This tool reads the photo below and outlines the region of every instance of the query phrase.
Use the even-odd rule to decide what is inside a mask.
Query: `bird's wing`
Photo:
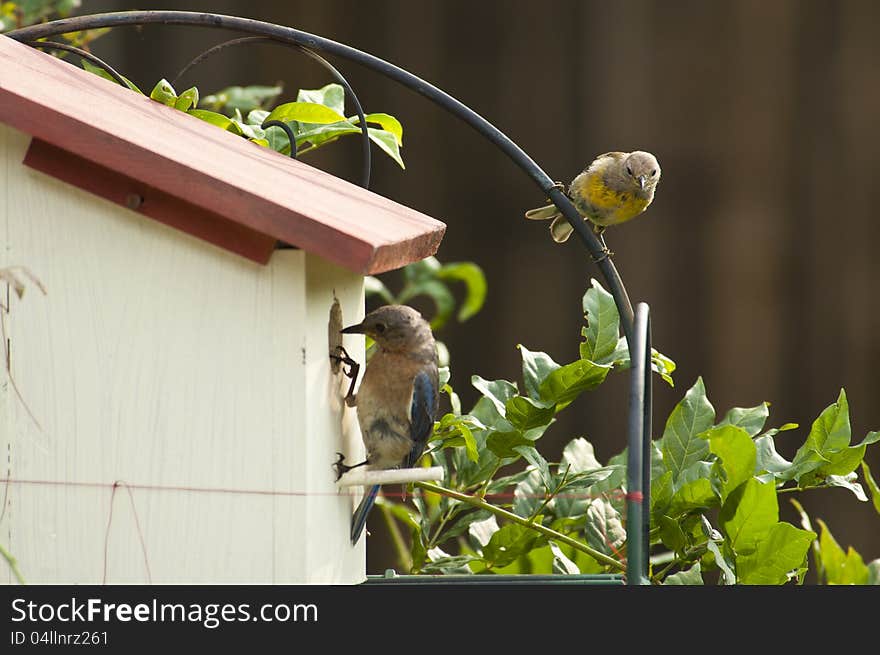
[[[421,455],[431,434],[439,402],[436,370],[430,372],[422,371],[415,376],[413,384],[412,402],[410,412],[410,437],[413,443],[412,448],[404,465],[405,468],[413,467]]]
[[[552,219],[559,215],[559,212],[557,208],[553,203],[552,204],[530,210],[525,213],[525,218],[531,220],[545,220]]]

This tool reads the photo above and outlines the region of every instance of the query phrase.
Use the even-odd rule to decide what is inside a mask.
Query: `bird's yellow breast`
[[[598,225],[606,226],[620,223],[630,220],[644,211],[651,202],[651,198],[642,196],[632,191],[621,191],[611,188],[605,181],[603,171],[599,170],[580,175],[573,182],[570,189],[570,194],[575,205],[579,212]]]

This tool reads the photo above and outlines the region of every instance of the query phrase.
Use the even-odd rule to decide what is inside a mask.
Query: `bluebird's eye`
[[[657,172],[655,168],[654,170],[652,170],[650,174],[652,177],[656,175]]]
[[[377,323],[375,327],[376,331],[376,332],[380,334],[384,332],[386,326],[382,323]]]
[[[628,164],[626,168],[627,173],[631,176],[633,175],[633,172],[630,166]]]

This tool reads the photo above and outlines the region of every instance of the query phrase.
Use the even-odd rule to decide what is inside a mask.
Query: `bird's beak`
[[[639,175],[637,179],[639,183],[641,190],[644,190],[646,185],[646,176],[642,175]]]
[[[343,329],[340,332],[344,334],[365,334],[365,329],[363,323],[350,326]]]

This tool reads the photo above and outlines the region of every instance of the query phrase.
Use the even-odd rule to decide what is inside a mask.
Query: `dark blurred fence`
[[[880,4],[872,0],[677,1],[441,2],[386,1],[188,2],[136,2],[136,8],[193,9],[240,15],[289,25],[352,45],[401,65],[455,95],[515,139],[554,178],[567,181],[598,152],[647,148],[658,156],[664,171],[655,202],[640,221],[609,230],[607,237],[631,297],[651,304],[655,346],[678,362],[675,390],[655,382],[655,434],[659,436],[669,410],[700,374],[718,412],[771,400],[771,425],[798,421],[802,430],[779,437],[781,454],[791,457],[813,419],[847,387],[855,439],[880,426],[880,264],[880,182],[880,48],[877,37]],[[491,295],[482,314],[463,325],[450,325],[441,336],[452,351],[453,382],[467,403],[475,398],[469,376],[519,378],[518,342],[566,361],[576,357],[581,321],[580,299],[596,270],[574,240],[562,247],[552,244],[543,224],[523,221],[521,212],[544,201],[532,183],[488,142],[420,97],[347,62],[338,62],[368,110],[393,113],[404,121],[406,172],[377,156],[372,189],[449,223],[439,256],[443,261],[474,260],[487,272]],[[95,49],[143,87],[175,74],[192,56],[225,36],[212,30],[155,27],[120,30],[96,43]],[[307,59],[276,48],[255,46],[226,51],[188,74],[203,93],[231,84],[284,82],[288,89],[317,87],[331,81]],[[546,456],[554,458],[573,435],[587,436],[602,460],[624,448],[625,376],[619,376],[566,411],[541,441]],[[852,544],[868,559],[880,558],[880,516],[843,489],[802,494],[809,514],[825,519],[842,545]],[[354,181],[358,174],[358,145],[354,140],[323,152],[311,162]],[[85,0],[80,14],[135,7],[129,3]],[[369,552],[371,573],[393,564],[378,545]],[[877,446],[867,460],[880,473]],[[798,522],[785,502],[782,517]]]

